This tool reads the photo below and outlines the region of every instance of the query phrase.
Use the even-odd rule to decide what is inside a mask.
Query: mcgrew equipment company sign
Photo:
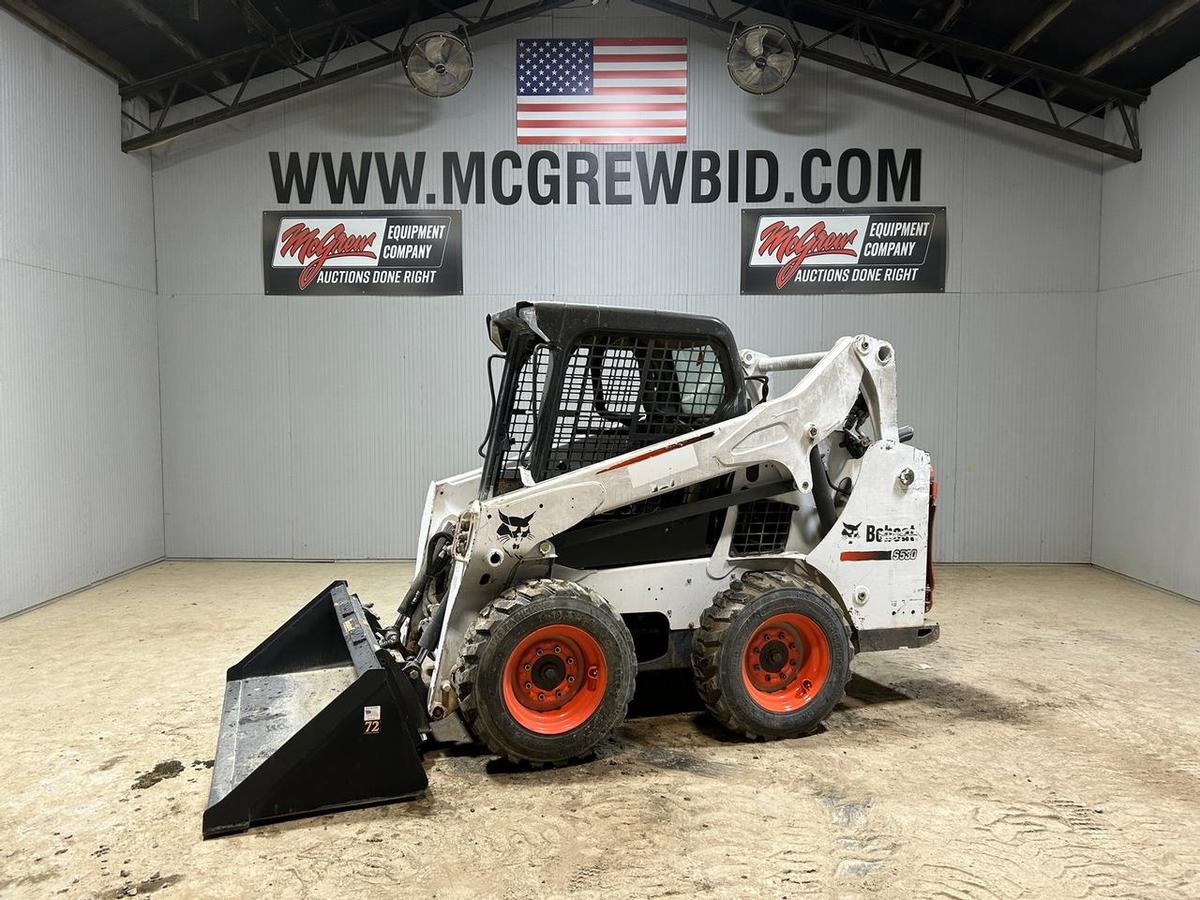
[[[947,254],[946,208],[942,207],[884,207],[876,208],[802,209],[751,209],[742,211],[741,294],[940,292],[945,289]]]
[[[457,210],[424,210],[416,211],[344,212],[263,212],[265,293],[280,295],[411,294],[428,295],[453,295],[463,293],[461,212]]]

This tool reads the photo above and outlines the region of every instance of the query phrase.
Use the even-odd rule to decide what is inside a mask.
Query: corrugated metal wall
[[[162,555],[163,549],[153,210],[148,161],[121,155],[115,83],[0,11],[0,574],[0,617]]]
[[[1200,508],[1200,467],[1196,463],[1200,437],[1200,352],[1200,157],[1195,150],[1200,144],[1200,61],[1195,61],[1156,86],[1140,120],[1146,156],[1137,166],[1109,166],[1103,177],[1103,219],[1097,353],[1097,407],[1093,561],[1145,581],[1200,599],[1200,555],[1197,551],[1197,512]]]
[[[159,260],[166,538],[169,556],[410,557],[426,483],[432,477],[472,466],[487,414],[483,315],[520,299],[561,298],[704,311],[727,319],[743,345],[778,354],[819,348],[844,333],[872,332],[896,342],[901,375],[902,418],[916,425],[919,444],[932,450],[943,489],[938,554],[949,561],[1087,561],[1091,529],[1096,277],[1099,241],[1100,162],[1096,155],[805,62],[784,92],[754,99],[732,85],[725,70],[723,37],[615,0],[610,6],[561,11],[478,39],[474,81],[463,94],[441,103],[416,97],[399,70],[381,71],[175,142],[156,152],[154,177]],[[740,297],[737,265],[740,203],[612,207],[471,205],[464,209],[466,296],[459,298],[267,298],[262,295],[260,211],[276,207],[268,151],[429,151],[436,180],[441,151],[513,148],[513,61],[516,36],[685,34],[690,39],[690,147],[773,149],[784,166],[795,165],[806,148],[923,148],[922,204],[947,206],[951,231],[948,292],[937,296]],[[382,205],[373,183],[367,207]],[[313,208],[328,203],[321,186]]]

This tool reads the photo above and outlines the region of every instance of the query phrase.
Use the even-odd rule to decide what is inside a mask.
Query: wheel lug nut
[[[525,689],[529,690],[530,689],[532,688],[532,683],[530,682],[526,682],[525,685]]]
[[[524,665],[524,670],[529,671],[531,668],[531,664],[527,663],[525,664]]]
[[[567,680],[568,684],[572,684],[575,682],[575,678],[572,674],[566,678],[568,679]]]
[[[542,702],[545,698],[545,694],[543,693],[539,693],[538,696],[538,700]]]
[[[561,690],[557,691],[556,692],[556,697],[560,697],[563,695],[562,694]]]
[[[553,651],[556,655],[561,653],[561,647],[557,646],[555,646]]]
[[[544,651],[540,648],[536,650],[536,655],[540,657],[541,656],[542,656],[544,652]]]
[[[573,657],[568,656],[566,661],[567,665],[574,665],[575,661]]]
[[[756,671],[760,671],[761,670],[761,666],[759,664],[755,664],[754,666],[754,670]]]

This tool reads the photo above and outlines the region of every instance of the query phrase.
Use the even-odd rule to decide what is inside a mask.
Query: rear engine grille
[[[764,499],[738,506],[730,553],[735,556],[776,553],[783,551],[786,547],[792,516],[797,507],[772,500]]]

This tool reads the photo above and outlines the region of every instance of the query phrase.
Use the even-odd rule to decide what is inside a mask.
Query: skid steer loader
[[[928,454],[909,445],[912,431],[897,424],[895,356],[891,344],[868,336],[842,337],[828,351],[777,357],[742,350],[720,320],[692,315],[551,303],[523,303],[488,318],[489,336],[500,352],[488,360],[493,403],[479,469],[432,483],[422,516],[415,577],[392,624],[385,625],[340,581],[331,585],[229,671],[211,787],[204,836],[239,831],[262,821],[418,796],[428,785],[420,754],[430,744],[476,740],[507,760],[548,765],[587,756],[623,720],[639,671],[690,666],[699,695],[718,721],[748,738],[792,737],[812,731],[843,696],[853,653],[922,646],[938,639],[938,626],[927,620],[932,604],[931,538],[936,489]],[[796,387],[776,397],[768,391],[771,372],[805,371]],[[491,363],[504,361],[497,384]]]

